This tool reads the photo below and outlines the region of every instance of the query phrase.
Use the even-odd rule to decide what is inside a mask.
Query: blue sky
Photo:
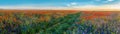
[[[3,6],[7,5],[7,6],[11,5],[9,6],[14,5],[25,5],[26,4],[27,5],[28,4],[42,6],[67,6],[67,4],[73,3],[77,3],[77,5],[82,5],[80,6],[89,5],[98,5],[111,4],[118,2],[118,0],[0,0],[0,5]]]
[[[13,6],[11,7],[15,6],[19,7],[17,6],[29,6],[36,7],[34,6],[41,7],[66,7],[79,6],[90,6],[88,5],[98,6],[109,5],[113,5],[119,3],[120,3],[120,1],[118,0],[0,0],[0,6],[5,6],[3,7],[8,6]]]

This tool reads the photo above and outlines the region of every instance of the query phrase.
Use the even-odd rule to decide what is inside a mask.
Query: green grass
[[[113,27],[113,26],[117,27],[118,26],[112,23],[120,24],[116,21],[114,20],[109,21],[108,19],[108,22],[110,23],[102,24],[101,24],[99,28],[98,25],[94,24],[93,25],[91,20],[86,20],[80,17],[83,15],[80,11],[79,13],[72,14],[68,14],[64,16],[57,18],[54,17],[54,15],[49,15],[50,16],[49,18],[51,19],[46,21],[47,20],[42,21],[38,19],[41,17],[45,17],[48,16],[48,15],[40,14],[33,14],[32,17],[33,18],[31,18],[23,13],[16,13],[10,14],[12,15],[7,18],[9,19],[2,19],[1,23],[0,24],[0,34],[117,34],[118,32],[116,31],[119,31],[115,29],[118,29]],[[10,19],[10,17],[15,18],[16,18],[16,23],[14,20]],[[2,16],[5,14],[0,15]]]

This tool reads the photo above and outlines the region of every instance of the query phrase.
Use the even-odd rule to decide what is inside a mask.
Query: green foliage
[[[110,25],[114,23],[109,23],[100,25],[100,26],[99,28],[96,24],[92,24],[91,20],[86,20],[80,17],[82,16],[81,11],[80,13],[70,14],[68,14],[62,17],[56,18],[52,15],[50,16],[50,20],[46,21],[45,20],[43,21],[39,20],[40,17],[44,17],[48,15],[38,14],[33,14],[32,17],[33,18],[31,18],[27,16],[23,13],[16,13],[12,14],[13,16],[12,17],[16,18],[18,22],[14,22],[14,21],[9,19],[7,20],[2,20],[2,22],[0,24],[0,34],[116,34],[116,30],[115,30],[109,27],[113,26],[114,25]],[[108,22],[114,21],[112,20]]]

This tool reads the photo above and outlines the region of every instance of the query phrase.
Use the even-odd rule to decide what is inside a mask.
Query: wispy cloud
[[[43,9],[47,10],[45,9],[52,10],[56,10],[60,9],[61,10],[100,10],[98,9],[103,10],[110,9],[110,10],[114,9],[118,9],[116,10],[120,9],[120,2],[118,3],[113,4],[99,5],[100,6],[96,5],[86,5],[82,6],[78,4],[80,3],[74,2],[72,2],[65,5],[68,7],[64,7],[60,6],[62,7],[50,6],[45,7],[47,6],[41,6],[38,4],[24,4],[20,5],[8,6],[0,6],[0,9],[38,9],[45,10]],[[107,1],[111,1],[113,0],[109,0]]]

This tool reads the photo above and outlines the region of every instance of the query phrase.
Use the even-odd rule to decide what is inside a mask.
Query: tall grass
[[[56,15],[59,16],[58,14],[49,15],[43,14],[33,14],[30,16],[29,16],[24,13],[13,13],[6,16],[6,14],[1,13],[0,16],[0,34],[118,34],[119,32],[120,31],[118,25],[119,27],[119,19],[115,18],[115,17],[111,19],[113,20],[107,19],[106,21],[103,19],[102,18],[103,22],[107,22],[108,23],[99,24],[99,22],[94,22],[97,24],[93,24],[92,20],[87,20],[81,17],[83,14],[80,12],[77,13],[64,15],[65,16],[57,17],[56,19]],[[110,15],[109,17],[111,17]],[[118,17],[117,15],[116,17]]]

